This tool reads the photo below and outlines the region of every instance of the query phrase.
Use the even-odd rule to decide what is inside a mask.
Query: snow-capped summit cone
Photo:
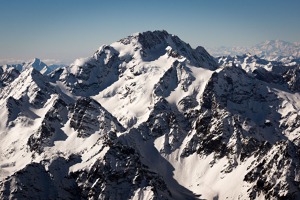
[[[23,68],[23,70],[31,68],[33,68],[38,71],[42,73],[49,73],[48,66],[43,62],[39,59],[38,58],[34,58],[34,59],[28,62],[24,63]]]
[[[157,59],[160,56],[164,55],[166,52],[170,56],[179,58],[181,57],[187,59],[192,65],[205,68],[212,69],[216,69],[217,65],[209,54],[203,48],[199,47],[194,49],[188,44],[181,40],[178,36],[170,34],[166,31],[149,31],[135,34],[127,37],[120,40],[119,43],[123,44],[127,46],[132,46],[134,50],[139,52],[141,60],[150,61]],[[207,59],[203,59],[204,56]]]
[[[202,48],[192,49],[190,45],[185,43],[176,36],[170,34],[165,31],[146,31],[148,32],[139,33],[129,36],[109,45],[104,45],[99,48],[92,57],[76,60],[62,75],[61,80],[65,81],[67,86],[70,86],[74,92],[82,95],[85,91],[90,93],[87,89],[99,92],[113,83],[128,69],[133,70],[134,66],[139,65],[157,62],[163,58],[166,60],[175,60],[184,61],[191,65],[212,70],[216,69],[218,65],[210,55]]]
[[[91,57],[77,60],[62,72],[60,70],[59,80],[73,95],[82,96],[93,96],[110,111],[113,115],[117,115],[119,120],[125,127],[132,126],[146,120],[159,95],[161,95],[166,98],[175,105],[183,98],[187,96],[192,96],[196,98],[200,95],[191,95],[197,93],[208,78],[212,71],[216,69],[218,65],[212,57],[201,47],[194,49],[174,35],[169,34],[165,31],[148,31],[141,33],[137,33],[122,39],[110,45],[102,45]],[[154,92],[159,90],[164,90],[160,92]],[[203,77],[197,74],[203,74]]]
[[[39,59],[37,58],[32,59],[34,60],[24,63],[23,68],[23,70],[31,68],[33,68],[38,71],[42,71],[43,69],[43,68],[47,67],[47,65]]]

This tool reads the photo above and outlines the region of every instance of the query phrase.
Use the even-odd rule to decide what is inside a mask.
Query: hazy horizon
[[[290,42],[300,42],[300,26],[298,22],[300,15],[298,11],[300,2],[293,0],[283,2],[279,0],[252,1],[247,3],[236,0],[224,1],[225,2],[193,0],[187,2],[170,0],[145,2],[142,4],[138,1],[119,1],[109,2],[89,0],[85,1],[53,1],[47,0],[43,1],[29,0],[27,1],[1,1],[0,6],[0,64],[17,61],[26,61],[36,57],[41,59],[47,63],[70,63],[77,58],[90,56],[102,45],[111,43],[136,32],[141,32],[149,30],[165,30],[178,36],[193,47],[200,46],[207,48],[225,46],[232,47],[237,46],[250,47],[267,40],[273,40],[278,39]]]

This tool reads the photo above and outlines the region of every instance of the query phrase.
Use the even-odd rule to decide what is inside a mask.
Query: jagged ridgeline
[[[40,60],[36,59],[29,65],[1,66],[0,74],[0,199],[183,199],[300,199],[300,193],[300,121],[300,86],[300,69],[298,60],[271,61],[249,54],[241,56],[212,58],[203,47],[193,48],[176,36],[163,31],[149,31],[132,35],[111,44],[102,46],[90,57],[76,60],[71,66],[48,69]]]

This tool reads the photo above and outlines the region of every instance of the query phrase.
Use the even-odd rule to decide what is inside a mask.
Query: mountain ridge
[[[264,57],[269,60],[275,59],[278,57],[288,57],[292,56],[295,58],[299,58],[300,56],[300,47],[299,43],[295,42],[294,43],[288,42],[281,40],[267,40],[265,41],[257,44],[251,47],[226,47],[208,48],[208,50],[212,55],[217,57],[220,56],[225,56],[230,55],[232,56],[245,54],[249,52],[250,53],[254,55],[256,55],[260,57]]]
[[[33,68],[40,72],[40,73],[44,74],[48,74],[55,70],[59,68],[63,68],[67,66],[63,64],[52,64],[48,66],[48,65],[43,62],[43,61],[38,58],[35,58],[29,61],[25,62],[24,62],[20,64],[4,64],[2,67],[2,69],[14,68],[15,69],[20,72],[21,72],[27,69]]]
[[[284,62],[272,61],[248,54],[241,56],[212,58],[203,47],[193,49],[179,38],[164,31],[149,31],[131,35],[109,45],[103,45],[90,57],[77,60],[69,66],[55,70],[49,74],[42,74],[34,68],[27,69],[19,73],[6,73],[5,69],[0,68],[0,79],[4,84],[0,84],[0,116],[5,122],[0,122],[0,198],[83,199],[213,199],[256,199],[267,198],[296,199],[300,197],[299,182],[300,163],[299,156],[299,102],[299,64],[288,60]]]

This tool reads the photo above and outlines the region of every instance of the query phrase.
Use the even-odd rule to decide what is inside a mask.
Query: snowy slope
[[[299,150],[300,68],[294,61],[273,61],[250,55],[219,57],[217,61],[207,53],[203,47],[192,48],[176,36],[163,31],[150,31],[131,35],[109,45],[103,45],[90,57],[76,60],[68,67],[56,69],[48,75],[43,75],[32,66],[19,73],[8,67],[0,68],[0,165],[0,198],[33,199],[276,199],[300,199],[299,183],[300,161]]]
[[[175,104],[181,99],[174,99],[175,95],[170,92],[177,89],[183,92],[178,98],[182,98],[189,95],[193,92],[197,92],[199,85],[197,84],[189,88],[193,81],[198,82],[195,77],[194,72],[199,73],[199,67],[203,68],[203,73],[208,70],[216,69],[217,65],[213,59],[205,50],[198,48],[195,50],[175,36],[169,34],[165,32],[145,32],[147,33],[133,35],[107,46],[101,46],[92,57],[75,61],[70,67],[65,69],[62,73],[59,80],[75,95],[92,96],[115,116],[125,127],[129,127],[146,120],[154,104],[157,95],[154,88],[160,87],[160,80],[165,73],[173,69],[176,75],[180,80],[176,82],[167,89],[165,95],[170,95]]]

